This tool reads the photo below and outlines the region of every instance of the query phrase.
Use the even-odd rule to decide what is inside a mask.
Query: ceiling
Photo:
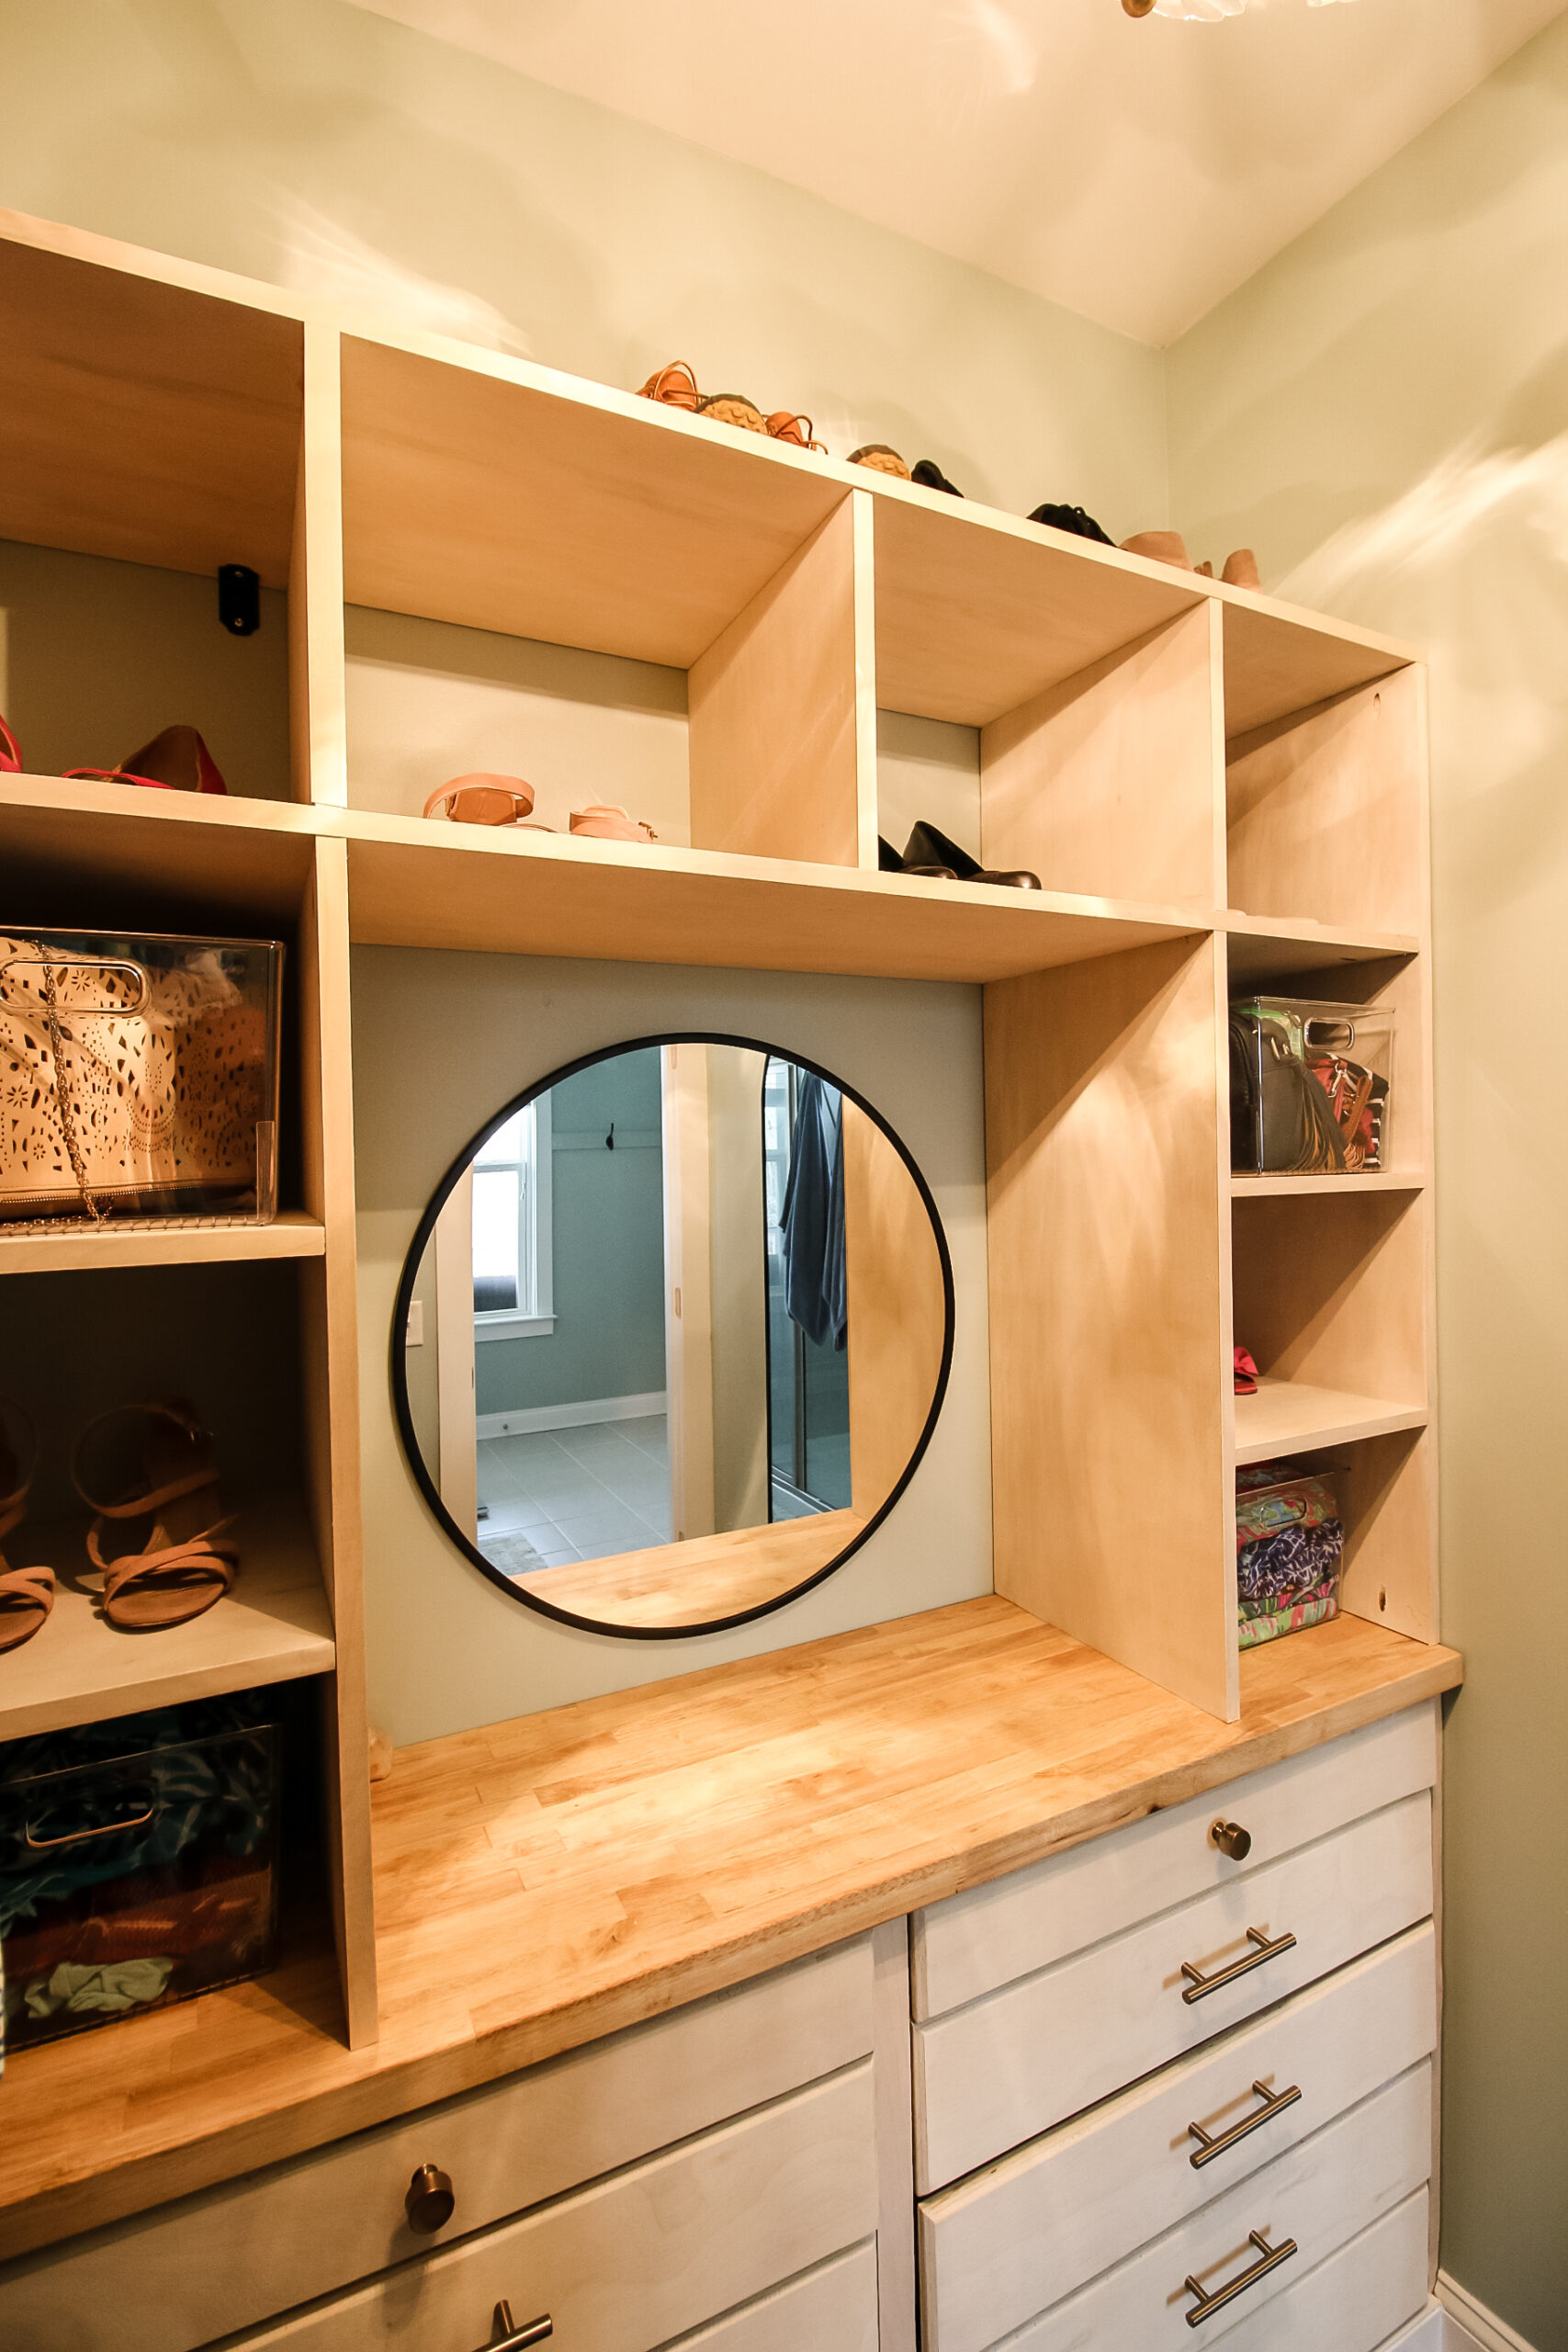
[[[1201,12],[1218,20],[1131,19],[1113,0],[355,0],[355,4],[761,170],[1145,342],[1168,344],[1561,11],[1563,0],[1156,0],[1159,10]]]

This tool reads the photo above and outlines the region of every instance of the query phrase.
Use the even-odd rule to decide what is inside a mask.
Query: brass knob
[[[434,2165],[423,2165],[414,2172],[404,2199],[409,2227],[417,2233],[432,2234],[443,2228],[451,2218],[455,2209],[455,2194],[449,2176]]]
[[[1250,1833],[1238,1824],[1223,1820],[1214,1821],[1211,1827],[1210,1838],[1216,1848],[1230,1859],[1239,1861],[1245,1860],[1250,1852],[1252,1842]]]

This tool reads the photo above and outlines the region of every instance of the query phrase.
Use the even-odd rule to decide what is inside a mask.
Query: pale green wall
[[[937,458],[964,491],[1023,513],[1045,499],[1083,502],[1117,537],[1164,520],[1165,479],[1159,354],[792,187],[333,0],[0,0],[0,202],[271,280],[344,291],[380,309],[390,272],[434,324],[513,344],[544,363],[627,387],[677,354],[711,387],[809,411],[837,455],[870,436]]]
[[[1563,1960],[1568,1917],[1568,1533],[1556,1493],[1568,1408],[1568,1099],[1564,1029],[1568,952],[1568,20],[1558,21],[1190,334],[1168,356],[1172,510],[1196,545],[1256,544],[1266,580],[1290,594],[1426,645],[1432,665],[1444,1634],[1466,1653],[1467,1685],[1451,1708],[1447,1734],[1443,2267],[1541,2352],[1568,2347],[1568,2027]]]
[[[484,1341],[476,1347],[476,1410],[480,1418],[510,1410],[660,1392],[665,1388],[664,1255],[660,1072],[657,1048],[600,1063],[551,1089],[554,1331],[527,1338]],[[617,1149],[604,1148],[613,1122],[620,1131]]]

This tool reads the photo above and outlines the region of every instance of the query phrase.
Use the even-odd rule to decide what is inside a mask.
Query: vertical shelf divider
[[[1238,1715],[1234,1545],[1226,1544],[1226,1183],[1221,1185],[1217,1020],[1221,942],[1213,933],[996,983],[984,990],[996,1591],[1224,1721]]]
[[[864,566],[858,561],[857,493],[851,492],[788,559],[694,663],[689,673],[691,826],[694,847],[853,866],[862,863],[866,776],[874,791],[874,685],[863,680],[857,617]]]
[[[308,318],[304,326],[303,416],[290,564],[288,606],[291,745],[294,798],[337,807],[347,806],[347,787],[342,470],[341,338],[334,326]]]
[[[981,730],[981,853],[987,866],[1035,870],[1047,888],[1192,907],[1208,916],[1214,904],[1213,624],[1209,605],[1202,603],[992,720]]]
[[[324,1256],[301,1265],[304,1430],[310,1512],[334,1622],[337,1669],[323,1686],[323,1747],[327,1760],[327,1831],[333,1925],[349,2045],[374,2042],[378,2032],[369,1807],[368,1733],[364,1630],[346,844],[320,838],[301,924],[299,958],[306,1205],[325,1228]]]

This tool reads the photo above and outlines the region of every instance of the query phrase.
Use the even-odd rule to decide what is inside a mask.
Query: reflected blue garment
[[[844,1350],[847,1337],[847,1293],[840,1096],[838,1090],[809,1072],[801,1080],[782,1221],[785,1267],[785,1299],[790,1317],[815,1344]]]

